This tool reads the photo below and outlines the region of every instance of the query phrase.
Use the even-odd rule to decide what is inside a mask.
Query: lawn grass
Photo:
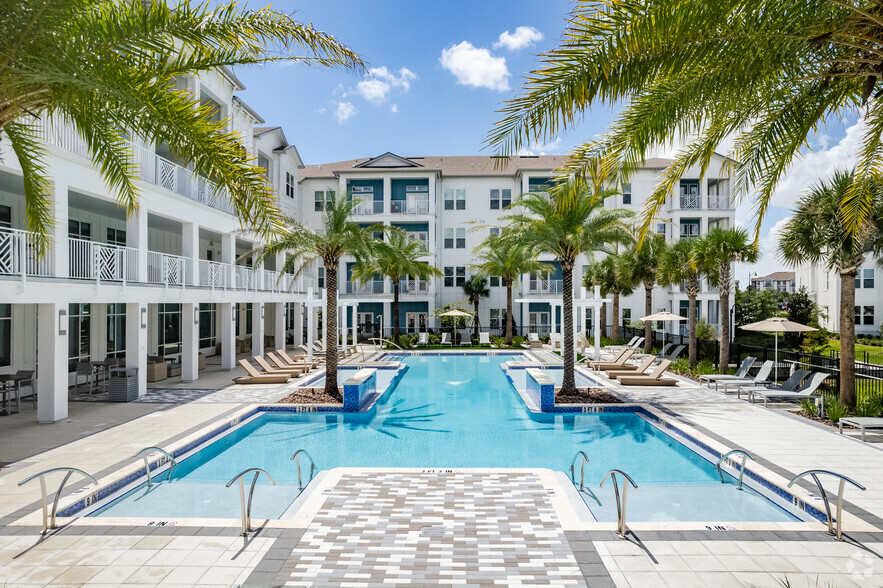
[[[856,361],[865,361],[865,353],[867,353],[867,361],[871,363],[883,365],[883,347],[856,343],[855,350]],[[829,350],[840,351],[840,340],[836,339],[829,339],[828,344],[822,352],[823,355],[827,355]]]

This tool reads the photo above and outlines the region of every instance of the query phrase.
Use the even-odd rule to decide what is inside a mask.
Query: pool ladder
[[[251,530],[251,511],[253,495],[255,487],[258,477],[262,474],[266,476],[275,487],[275,480],[264,470],[260,468],[250,468],[241,472],[227,483],[226,486],[228,488],[234,483],[238,481],[240,491],[241,505],[242,527],[241,536],[247,536]],[[247,473],[255,473],[251,483],[247,502],[246,502],[243,478]]]
[[[172,469],[178,465],[177,462],[172,455],[163,449],[158,447],[147,447],[136,453],[133,457],[143,457],[147,480],[148,488],[153,485],[151,478],[151,470],[149,460],[150,453],[160,453],[169,461],[170,465],[167,471],[167,482],[170,478]],[[164,464],[161,459],[156,461],[157,467],[159,467]]]
[[[298,477],[298,482],[299,490],[303,491],[304,485],[302,480],[300,456],[303,455],[310,461],[310,472],[307,484],[313,479],[315,469],[315,463],[311,455],[304,449],[299,449],[294,453],[290,459],[296,461]]]
[[[755,462],[755,458],[744,450],[734,449],[722,455],[715,465],[716,469],[720,477],[722,484],[724,481],[721,465],[732,455],[742,455],[740,470],[739,468],[739,478],[738,489],[742,491],[743,485],[743,479],[746,466],[746,460],[749,459]]]
[[[843,496],[846,482],[847,482],[863,491],[867,490],[863,485],[843,475],[828,470],[816,469],[805,471],[792,478],[787,487],[789,488],[798,480],[808,475],[812,477],[819,491],[824,504],[827,517],[828,534],[834,536],[842,542],[842,514]],[[836,519],[832,518],[828,496],[818,477],[818,474],[823,474],[835,477],[840,480],[837,504]],[[836,532],[833,524],[836,520]]]
[[[42,526],[41,535],[45,535],[52,529],[57,528],[56,521],[56,514],[59,500],[63,489],[72,474],[77,473],[86,478],[93,484],[97,486],[98,482],[94,477],[80,469],[69,467],[59,467],[45,470],[37,473],[19,482],[17,486],[21,486],[35,479],[39,479],[40,483],[42,504]],[[57,490],[54,497],[51,510],[51,520],[49,515],[47,497],[45,476],[49,474],[62,471],[67,472]]]
[[[626,513],[627,491],[629,483],[637,490],[638,486],[630,476],[621,470],[614,469],[607,472],[604,476],[599,487],[603,488],[605,482],[609,476],[612,481],[614,489],[617,509],[617,534],[624,539],[629,532],[626,523]],[[576,487],[575,474],[575,465],[578,459],[581,459],[581,474],[578,489],[581,493],[584,488],[584,480],[585,466],[590,460],[586,453],[582,451],[578,451],[575,455],[571,463],[570,469],[571,473],[571,481]],[[620,494],[619,485],[616,478],[617,474],[623,477],[622,495]]]

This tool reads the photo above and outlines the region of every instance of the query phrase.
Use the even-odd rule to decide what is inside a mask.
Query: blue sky
[[[236,70],[248,89],[241,96],[272,125],[282,125],[288,139],[296,145],[306,163],[320,163],[393,152],[402,155],[458,155],[479,153],[503,100],[515,94],[525,74],[537,65],[536,54],[555,46],[562,34],[571,4],[566,0],[402,1],[306,0],[273,4],[276,9],[295,12],[295,18],[337,37],[362,55],[372,69],[369,76],[297,65],[274,65]],[[813,150],[786,175],[761,228],[761,244],[764,257],[758,265],[737,267],[737,278],[747,282],[749,272],[764,274],[784,268],[775,258],[775,229],[786,220],[790,206],[808,184],[854,162],[859,124],[854,116],[831,125],[811,141]],[[594,109],[579,126],[545,145],[531,146],[534,153],[560,154],[605,129],[612,118],[608,108]],[[737,212],[737,221],[753,227],[750,203],[741,204]],[[251,9],[265,4],[252,2]]]

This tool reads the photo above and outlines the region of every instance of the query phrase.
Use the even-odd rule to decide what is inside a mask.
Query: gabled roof
[[[390,152],[387,152],[379,156],[367,160],[352,167],[359,168],[371,167],[376,168],[423,167],[422,165],[411,160],[401,157]]]
[[[253,129],[253,135],[256,137],[262,136],[262,135],[267,133],[276,129],[281,129],[281,126],[254,126]]]
[[[785,281],[790,280],[795,278],[795,272],[779,271],[781,272],[775,272],[765,276],[756,277],[752,277],[750,281],[763,281],[768,279],[774,281]]]
[[[373,158],[364,158],[314,165],[307,165],[298,177],[300,181],[307,179],[332,179],[343,173],[365,173],[381,171],[385,169],[394,169],[405,172],[412,171],[425,173],[430,171],[442,174],[449,177],[480,176],[514,177],[521,172],[530,171],[538,171],[550,174],[566,163],[566,155],[542,156],[512,156],[508,161],[485,155],[455,156],[400,157],[393,154],[386,154]],[[404,163],[395,167],[380,165],[373,167],[364,165],[388,156]]]

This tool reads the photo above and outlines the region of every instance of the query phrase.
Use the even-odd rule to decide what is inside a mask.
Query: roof
[[[259,124],[266,121],[253,109],[245,102],[239,97],[234,95],[231,100],[236,104],[237,104],[249,113]]]
[[[763,281],[768,279],[774,281],[785,281],[790,280],[795,278],[795,272],[779,271],[781,272],[775,272],[765,276],[755,277],[752,278],[752,281]]]
[[[278,129],[282,128],[279,126],[254,126],[253,129],[253,135],[257,137],[262,135],[266,133]]]

